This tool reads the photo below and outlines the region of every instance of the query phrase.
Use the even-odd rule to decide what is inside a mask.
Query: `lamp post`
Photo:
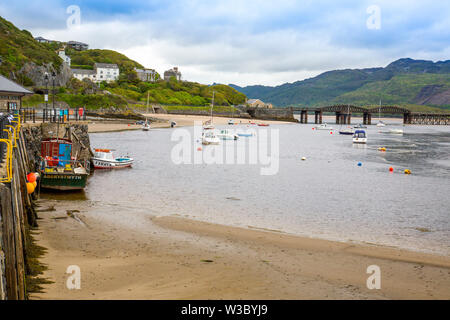
[[[56,73],[54,72],[52,72],[53,84],[52,97],[53,111],[52,111],[53,113],[54,121],[56,121],[56,117],[55,102],[55,81]]]

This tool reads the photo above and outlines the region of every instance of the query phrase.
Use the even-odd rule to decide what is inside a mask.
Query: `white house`
[[[71,58],[69,56],[65,55],[65,50],[59,50],[58,53],[59,57],[70,67],[71,63]]]
[[[94,70],[76,69],[72,69],[73,75],[76,78],[81,81],[86,78],[96,83],[99,83],[103,81],[110,82],[118,80],[120,73],[119,67],[115,64],[94,63]]]

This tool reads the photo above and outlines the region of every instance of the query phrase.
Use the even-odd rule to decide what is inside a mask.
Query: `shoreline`
[[[34,299],[274,299],[450,299],[450,258],[442,256],[375,245],[367,245],[302,237],[281,233],[220,225],[175,216],[151,217],[138,222],[144,229],[122,227],[109,221],[100,221],[93,215],[79,213],[78,217],[83,223],[71,218],[61,219],[66,208],[58,208],[55,212],[41,212],[39,233],[36,237],[38,244],[47,248],[47,253],[40,260],[50,268],[42,275],[56,283],[43,285],[45,293],[31,295]],[[82,271],[82,290],[65,289],[66,276],[65,271],[69,265],[79,265]],[[382,273],[382,290],[368,290],[366,286],[367,277],[366,268],[371,265],[379,265]]]

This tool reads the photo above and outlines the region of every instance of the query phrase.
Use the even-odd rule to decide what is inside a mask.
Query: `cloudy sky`
[[[62,41],[76,40],[88,43],[91,48],[112,49],[121,52],[149,68],[154,68],[161,73],[174,66],[179,66],[184,79],[204,83],[233,83],[241,85],[263,84],[274,85],[305,79],[329,70],[338,69],[383,66],[399,58],[407,57],[437,61],[450,59],[450,1],[444,0],[296,0],[263,1],[259,0],[126,0],[67,0],[17,0],[0,2],[0,15],[23,29],[31,31],[34,35]],[[77,6],[80,10],[79,21],[75,12],[71,6]]]

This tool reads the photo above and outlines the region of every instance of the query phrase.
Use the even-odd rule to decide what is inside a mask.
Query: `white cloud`
[[[49,23],[39,20],[29,24],[33,34],[64,41],[75,40],[86,42],[93,48],[112,49],[123,53],[147,67],[155,68],[161,73],[174,66],[179,66],[185,79],[205,83],[218,82],[222,83],[275,85],[299,80],[316,75],[323,71],[337,69],[383,66],[398,58],[405,57],[445,60],[448,56],[450,39],[448,12],[449,4],[442,8],[435,4],[425,6],[419,1],[414,2],[403,0],[393,3],[383,0],[377,1],[382,10],[382,29],[376,33],[366,30],[366,8],[372,1],[357,2],[347,0],[337,3],[323,0],[311,1],[280,0],[276,2],[252,0],[210,1],[193,0],[158,3],[152,3],[152,9],[140,9],[135,13],[114,12],[109,14],[89,8],[82,7],[82,24],[80,28],[68,30],[60,23],[66,18],[64,9],[56,0],[52,0],[56,12],[47,16]],[[24,27],[28,27],[25,17],[21,15],[16,20]],[[6,18],[19,14],[9,9]],[[0,14],[4,14],[5,7],[0,6]],[[134,0],[134,5],[146,3]],[[409,19],[417,19],[417,23]]]

